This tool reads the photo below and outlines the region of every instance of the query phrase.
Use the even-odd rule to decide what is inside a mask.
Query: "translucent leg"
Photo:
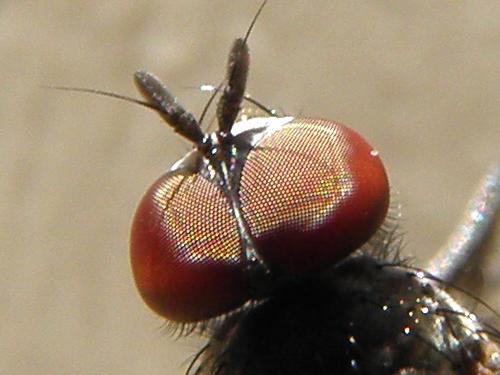
[[[491,167],[480,182],[478,187],[468,204],[462,219],[457,226],[445,245],[439,251],[430,261],[426,269],[428,271],[436,277],[447,282],[453,281],[461,272],[467,266],[468,262],[475,253],[480,250],[484,242],[495,223],[495,218],[500,208],[500,165],[496,164]]]

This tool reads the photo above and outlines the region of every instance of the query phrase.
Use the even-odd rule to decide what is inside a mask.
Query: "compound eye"
[[[389,202],[389,187],[386,173],[377,153],[360,135],[343,125],[331,121],[316,119],[295,119],[263,137],[248,155],[242,171],[239,194],[243,215],[255,240],[258,251],[271,270],[280,273],[299,273],[328,267],[348,255],[369,239],[380,226],[386,215]]]
[[[171,172],[159,178],[145,194],[137,209],[132,225],[130,250],[131,264],[136,284],[146,304],[156,312],[167,319],[182,322],[205,320],[228,311],[242,304],[246,299],[247,288],[244,270],[245,265],[236,223],[224,194],[218,186],[195,174],[187,175]]]

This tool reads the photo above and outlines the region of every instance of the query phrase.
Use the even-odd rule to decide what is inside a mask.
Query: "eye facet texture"
[[[345,126],[331,121],[316,119],[296,119],[262,139],[248,155],[242,173],[239,195],[244,216],[255,239],[258,251],[272,270],[287,273],[296,273],[327,267],[346,256],[367,240],[376,231],[386,216],[389,200],[389,191],[386,173],[376,151],[358,134]]]
[[[131,263],[137,286],[146,303],[159,314],[171,320],[180,321],[192,321],[203,320],[223,313],[240,305],[243,301],[246,288],[243,269],[245,265],[236,224],[227,200],[221,189],[214,184],[197,175],[186,175],[172,173],[168,173],[159,179],[144,196],[136,212],[132,227],[131,244]]]

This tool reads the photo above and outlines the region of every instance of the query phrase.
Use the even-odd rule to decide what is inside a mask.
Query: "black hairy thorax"
[[[288,283],[277,289],[267,300],[248,306],[225,320],[214,328],[209,342],[202,352],[195,374],[233,374],[237,375],[256,374],[395,374],[497,374],[500,368],[500,359],[495,342],[500,338],[499,332],[478,320],[476,316],[463,308],[445,291],[445,285],[425,272],[398,260],[379,259],[367,254],[356,254],[329,270],[318,275]]]

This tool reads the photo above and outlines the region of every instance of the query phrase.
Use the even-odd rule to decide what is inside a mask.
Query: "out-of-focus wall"
[[[208,97],[189,87],[208,82],[217,84],[224,74],[228,49],[233,39],[245,32],[259,1],[168,1],[54,1],[5,1],[0,4],[0,292],[0,373],[5,374],[183,374],[183,364],[200,344],[196,339],[173,341],[161,331],[162,322],[146,309],[135,291],[128,264],[128,234],[131,217],[143,191],[189,147],[162,124],[160,118],[141,107],[104,98],[42,89],[41,85],[64,85],[104,89],[135,96],[131,75],[138,68],[147,68],[161,77],[189,109],[199,114]],[[500,158],[500,1],[490,0],[479,2],[422,0],[362,2],[321,0],[309,1],[270,0],[249,41],[252,55],[249,90],[257,99],[291,113],[332,118],[351,125],[380,150],[403,208],[408,251],[425,260],[445,240],[474,186],[489,163]],[[483,270],[490,299],[499,294],[500,277]],[[498,257],[489,264],[498,268]]]

